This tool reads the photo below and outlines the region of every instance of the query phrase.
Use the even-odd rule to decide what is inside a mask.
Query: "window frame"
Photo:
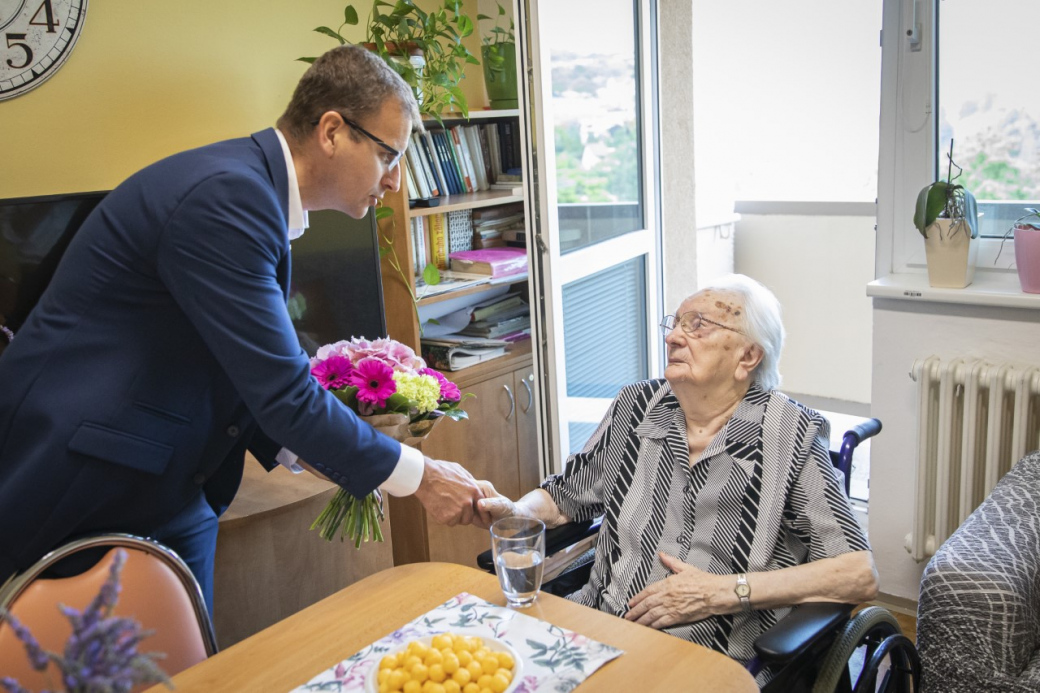
[[[881,42],[882,50],[881,106],[877,214],[877,244],[875,277],[879,279],[902,275],[920,275],[926,272],[923,240],[912,222],[917,196],[921,189],[936,179],[937,102],[938,96],[937,0],[884,0]],[[1008,293],[1017,293],[1017,272],[1010,265],[1014,255],[1013,240],[1009,237],[1001,251],[1001,238],[980,238],[976,270],[992,275],[1008,287]],[[911,48],[910,27],[916,23],[919,48]],[[1000,253],[1000,266],[994,265]]]

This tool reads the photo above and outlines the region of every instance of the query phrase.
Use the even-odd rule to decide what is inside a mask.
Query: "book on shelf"
[[[473,192],[478,190],[476,175],[469,156],[468,150],[463,139],[460,126],[454,126],[447,131],[451,134],[451,141],[465,182],[467,186],[467,192]]]
[[[529,311],[524,314],[501,320],[491,320],[479,321],[471,323],[458,332],[463,335],[490,338],[499,338],[505,335],[530,329],[531,321]]]
[[[413,135],[419,143],[422,155],[425,161],[437,183],[437,187],[441,195],[447,195],[451,193],[442,170],[436,157],[436,149],[431,132],[427,131],[423,133]]]
[[[526,306],[522,296],[516,293],[512,293],[483,302],[476,304],[470,317],[471,322],[490,319],[504,311],[519,306]]]
[[[526,272],[528,265],[527,254],[524,249],[503,247],[478,249],[453,253],[449,256],[452,270],[463,272],[484,274],[494,277],[503,277]]]
[[[430,248],[429,262],[441,270],[446,270],[450,268],[449,251],[450,253],[450,241],[445,214],[439,213],[425,217],[428,225]],[[463,271],[462,268],[451,268]]]
[[[462,126],[461,131],[465,139],[466,146],[477,178],[478,190],[488,190],[490,184],[487,175],[487,171],[484,164],[484,158],[480,148],[481,147],[479,137],[477,133],[477,126]]]
[[[490,277],[486,275],[461,273],[443,269],[440,273],[440,282],[436,284],[427,284],[423,279],[420,273],[416,278],[416,299],[426,298],[457,290],[489,283]]]
[[[497,343],[485,342],[480,343],[422,339],[421,344],[421,355],[432,367],[442,370],[456,371],[505,355],[507,348],[508,342],[502,341]]]

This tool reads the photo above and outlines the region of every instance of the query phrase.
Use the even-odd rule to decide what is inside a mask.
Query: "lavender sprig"
[[[58,667],[65,690],[69,693],[128,693],[135,684],[162,682],[172,689],[169,679],[155,662],[165,656],[159,653],[138,653],[137,648],[141,641],[154,632],[141,629],[140,624],[131,619],[111,616],[120,592],[119,576],[126,560],[126,551],[120,548],[115,554],[108,577],[97,595],[83,612],[61,604],[59,609],[72,625],[72,633],[66,642],[63,655],[43,650],[27,628],[9,613],[3,614],[11,624],[17,637],[24,645],[35,670],[44,671],[51,661]],[[0,684],[10,693],[30,693],[16,681],[9,677],[0,680]]]

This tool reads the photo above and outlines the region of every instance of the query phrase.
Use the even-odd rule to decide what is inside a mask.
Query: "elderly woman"
[[[777,366],[784,334],[777,300],[765,287],[746,277],[734,274],[684,300],[677,313],[664,321],[668,359],[664,379],[635,383],[622,390],[582,452],[569,458],[564,473],[547,478],[542,486],[514,503],[487,487],[478,507],[494,518],[512,515],[536,516],[551,527],[604,514],[590,581],[570,599],[713,648],[745,663],[754,655],[753,641],[798,603],[817,601],[857,603],[876,597],[877,577],[868,543],[854,517],[828,453],[828,423],[820,414],[797,403],[775,389],[780,379]]]

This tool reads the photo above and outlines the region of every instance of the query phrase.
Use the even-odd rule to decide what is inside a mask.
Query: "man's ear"
[[[741,381],[750,379],[754,371],[764,358],[764,350],[759,346],[754,344],[750,344],[744,347],[737,364],[736,373],[736,378]]]
[[[335,152],[336,142],[336,135],[345,125],[341,117],[336,113],[332,111],[326,111],[321,117],[315,129],[315,136],[318,147],[326,156],[331,156]]]

